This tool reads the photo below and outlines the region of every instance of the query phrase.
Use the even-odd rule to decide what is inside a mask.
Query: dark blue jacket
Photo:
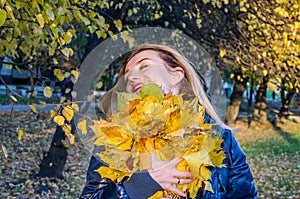
[[[246,159],[246,157],[236,140],[231,131],[226,129],[225,130],[221,129],[222,133],[222,137],[224,140],[222,146],[226,156],[224,163],[227,167],[220,168],[212,167],[212,177],[211,182],[214,193],[202,189],[198,191],[196,199],[223,199],[227,198],[232,199],[236,199],[257,198],[257,192],[253,181],[253,177]],[[122,183],[116,184],[107,179],[101,179],[100,175],[96,172],[94,170],[98,169],[102,165],[106,165],[92,155],[87,175],[87,183],[81,195],[80,199],[116,199],[120,198],[127,199],[146,199],[163,188],[155,181],[154,181],[146,170],[145,171],[133,174],[129,180],[126,180]],[[206,123],[211,123],[210,119],[206,116]]]

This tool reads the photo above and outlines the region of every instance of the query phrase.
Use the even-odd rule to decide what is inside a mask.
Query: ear
[[[174,86],[181,82],[183,79],[185,75],[184,69],[180,67],[175,67],[177,68],[172,68],[171,71],[172,78],[171,82],[173,86]]]

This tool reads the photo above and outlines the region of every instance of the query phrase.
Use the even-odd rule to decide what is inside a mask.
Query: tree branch
[[[11,89],[6,83],[0,75],[0,81],[3,83],[7,90],[8,90],[17,96],[24,99],[24,97],[20,95]]]

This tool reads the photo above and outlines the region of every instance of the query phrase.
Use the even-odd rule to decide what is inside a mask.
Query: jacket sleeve
[[[134,173],[131,178],[121,183],[115,183],[108,179],[101,178],[101,176],[96,171],[100,166],[107,165],[105,163],[93,156],[92,155],[90,163],[87,174],[87,183],[82,192],[80,199],[120,199],[118,198],[126,199],[133,198],[131,199],[142,198],[147,198],[149,197],[158,191],[162,189],[160,185],[155,181],[152,178],[147,171],[139,172]]]
[[[224,146],[224,150],[228,152],[228,158],[226,164],[229,170],[229,175],[227,191],[227,198],[235,199],[236,198],[244,198],[242,199],[251,198],[257,198],[257,191],[255,187],[253,177],[249,166],[247,162],[246,157],[240,146],[230,130],[223,130],[223,137],[225,141]]]

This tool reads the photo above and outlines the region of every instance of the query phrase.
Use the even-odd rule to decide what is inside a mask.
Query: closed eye
[[[140,70],[142,70],[148,67],[148,65],[141,65],[140,68]]]

